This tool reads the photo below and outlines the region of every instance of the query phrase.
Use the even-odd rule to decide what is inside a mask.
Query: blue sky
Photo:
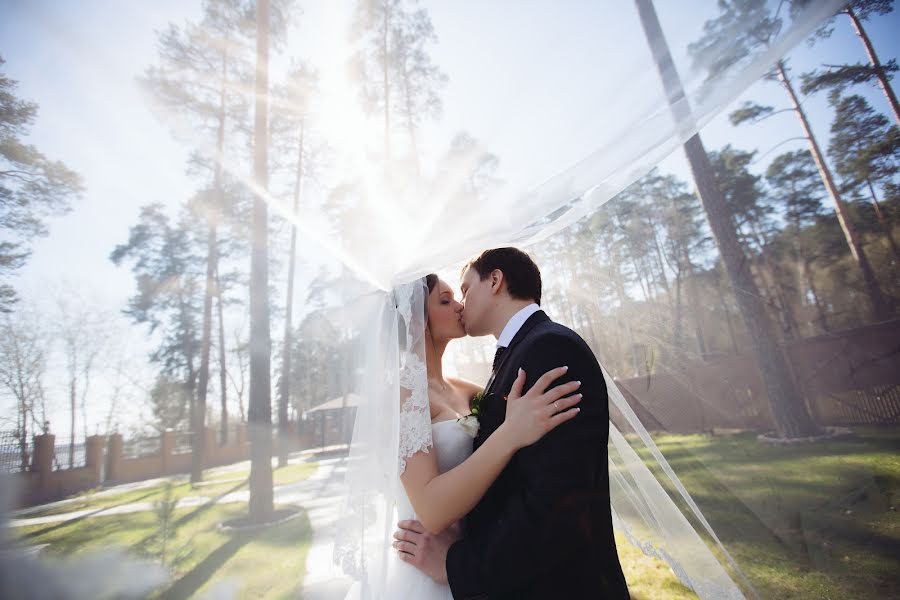
[[[39,103],[40,109],[29,141],[49,157],[61,160],[84,177],[87,192],[70,214],[50,221],[50,236],[35,241],[33,257],[15,281],[26,301],[46,306],[60,290],[69,288],[114,312],[121,309],[134,286],[129,269],[115,267],[107,258],[115,245],[124,241],[142,206],[155,201],[174,207],[200,186],[184,173],[188,148],[174,140],[168,127],[153,115],[134,78],[156,60],[155,30],[199,16],[199,1],[120,2],[31,0],[27,2],[0,0],[0,50],[6,75],[19,82],[18,96]],[[464,128],[500,157],[502,174],[518,188],[529,189],[583,157],[607,128],[640,114],[644,101],[659,89],[658,77],[649,64],[632,2],[577,1],[562,2],[426,2],[439,38],[431,57],[451,78],[444,94],[444,117],[423,129],[423,151],[438,155],[455,132]],[[347,55],[347,19],[352,2],[300,2],[305,11],[287,36],[288,53],[308,58],[321,70],[335,74],[335,84],[322,107],[337,128],[338,113],[355,99],[337,83]],[[796,118],[786,113],[754,127],[733,128],[726,120],[727,109],[702,131],[706,149],[717,149],[726,144],[765,151],[778,142],[801,134]],[[789,55],[795,74],[826,63],[865,61],[863,50],[845,17],[838,17],[834,35],[811,48],[802,43]],[[657,10],[680,69],[684,67],[684,43],[696,37],[714,1],[657,1]],[[900,16],[896,12],[866,24],[883,62],[900,54]],[[832,119],[825,95],[803,102],[824,145]],[[784,108],[787,97],[776,83],[759,82],[741,97]],[[688,171],[680,151],[673,152],[659,167],[688,179]],[[879,88],[859,89],[879,111],[887,111]],[[310,280],[311,270],[301,264],[299,289]],[[779,151],[803,147],[803,142],[793,142]],[[303,254],[317,251],[309,245],[300,247]]]

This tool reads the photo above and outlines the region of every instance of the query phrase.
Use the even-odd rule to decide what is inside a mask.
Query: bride
[[[521,371],[508,399],[505,422],[474,454],[472,436],[458,420],[471,412],[473,399],[483,388],[470,382],[443,376],[442,358],[449,341],[466,336],[462,318],[463,305],[456,300],[450,286],[433,274],[426,277],[425,320],[424,337],[428,400],[431,422],[432,450],[426,447],[402,461],[400,478],[406,495],[401,494],[398,513],[401,519],[417,519],[431,533],[458,537],[462,534],[459,522],[479,501],[517,450],[533,443],[560,424],[577,417],[580,395],[567,396],[577,391],[578,383],[572,382],[547,390],[550,384],[565,373],[565,368],[554,369],[543,375],[528,393],[520,396],[526,375]],[[385,594],[386,598],[442,599],[453,598],[449,586],[438,583],[403,561],[403,542],[393,542],[398,553],[389,553]],[[358,597],[360,588],[354,587],[346,598]]]

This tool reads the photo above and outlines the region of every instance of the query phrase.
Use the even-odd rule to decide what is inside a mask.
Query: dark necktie
[[[492,368],[492,373],[496,373],[501,357],[506,349],[507,347],[499,346],[496,351],[493,359]]]

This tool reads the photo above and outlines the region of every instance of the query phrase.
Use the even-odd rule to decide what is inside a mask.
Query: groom
[[[481,406],[480,429],[473,446],[477,449],[499,426],[505,417],[505,399],[521,367],[527,374],[523,394],[548,370],[565,365],[570,369],[555,385],[578,379],[583,396],[580,415],[556,428],[535,444],[519,451],[465,520],[465,535],[461,538],[448,531],[435,536],[427,533],[417,521],[403,521],[394,537],[413,543],[412,550],[401,557],[439,582],[449,582],[454,599],[553,599],[558,598],[627,599],[629,595],[617,555],[612,526],[607,462],[608,420],[607,390],[599,364],[585,341],[575,332],[550,320],[540,308],[541,278],[537,266],[527,254],[513,247],[487,250],[467,264],[462,273],[463,319],[467,333],[473,336],[494,335],[498,340],[493,369]]]

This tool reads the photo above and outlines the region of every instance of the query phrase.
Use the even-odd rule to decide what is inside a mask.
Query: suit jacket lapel
[[[528,318],[513,338],[506,350],[501,357],[496,370],[492,374],[485,389],[485,395],[491,393],[494,382],[512,353],[513,348],[538,324],[550,320],[548,316],[540,309]]]

